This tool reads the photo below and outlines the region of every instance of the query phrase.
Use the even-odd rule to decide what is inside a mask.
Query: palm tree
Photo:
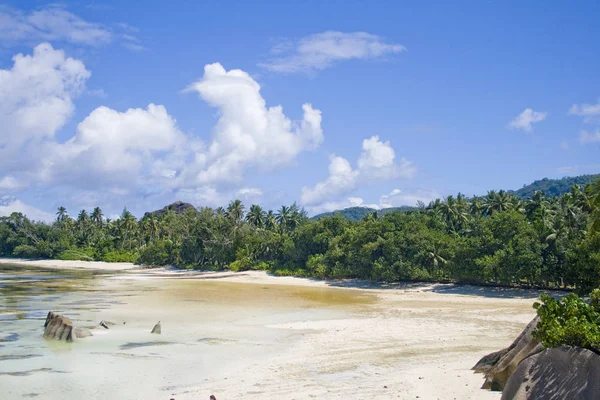
[[[591,223],[590,227],[592,232],[600,232],[600,178],[593,183],[586,187],[586,192],[588,193],[590,206],[591,210]]]
[[[269,210],[266,215],[265,218],[265,228],[269,229],[270,230],[276,230],[277,226],[277,218],[275,213],[271,210]]]
[[[281,227],[282,232],[286,230],[290,217],[291,216],[290,207],[283,205],[282,205],[280,209],[277,211],[276,215],[276,220],[279,225],[280,229]]]
[[[57,211],[56,213],[57,217],[57,221],[63,221],[67,219],[68,217],[68,213],[65,207],[64,206],[60,206]]]
[[[265,224],[265,213],[263,209],[258,205],[252,204],[250,210],[246,216],[246,221],[258,228],[262,228]]]
[[[86,210],[84,209],[82,209],[79,214],[77,220],[78,223],[80,224],[84,223],[88,221],[89,217]]]
[[[243,219],[244,215],[244,208],[245,208],[242,202],[238,199],[237,199],[230,202],[227,208],[226,215],[228,217],[234,221],[238,222],[239,221]]]
[[[120,220],[120,228],[124,231],[122,236],[123,238],[123,243],[129,241],[129,249],[131,249],[131,236],[137,225],[137,222],[135,217],[132,213],[128,211],[126,207],[125,207],[121,215]]]
[[[525,213],[528,219],[532,220],[536,214],[542,214],[546,211],[550,204],[548,200],[545,197],[543,192],[537,189],[534,193],[532,197],[525,206]]]
[[[101,209],[99,208],[101,207],[95,207],[91,215],[91,221],[98,225],[102,225],[103,223],[103,214]]]
[[[504,190],[500,190],[499,192],[491,191],[489,192],[484,201],[484,213],[487,215],[491,215],[496,212],[500,212],[508,210],[514,207],[514,204],[512,200],[512,196]]]

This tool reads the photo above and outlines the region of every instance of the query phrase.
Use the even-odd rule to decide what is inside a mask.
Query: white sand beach
[[[49,394],[46,389],[58,380],[66,385],[77,381],[69,394],[91,398],[144,398],[207,399],[211,393],[218,399],[257,398],[302,399],[500,399],[500,394],[479,389],[483,381],[482,375],[474,375],[470,369],[483,355],[509,345],[535,314],[531,306],[539,293],[522,290],[434,284],[410,284],[380,285],[357,281],[328,281],[272,276],[260,271],[207,273],[166,268],[142,269],[132,264],[118,264],[59,261],[1,260],[14,265],[34,268],[121,271],[93,280],[93,290],[108,293],[114,301],[97,303],[84,292],[45,302],[41,307],[70,314],[76,324],[103,319],[128,323],[71,345],[68,353],[52,354],[46,358],[33,358],[31,363],[7,361],[0,368],[0,386],[16,397],[36,392],[43,398],[66,398]],[[143,342],[157,339],[147,332],[157,320],[162,321],[164,344],[117,351],[131,341]],[[33,377],[6,375],[12,370],[59,367],[71,373]],[[95,365],[90,371],[72,367],[73,358],[82,362],[84,352],[103,354],[86,361]],[[26,344],[42,355],[46,343],[34,334]],[[86,299],[94,310],[68,308]],[[94,387],[91,375],[103,382],[103,388]],[[0,353],[14,353],[9,342]],[[18,330],[20,322],[15,320],[9,329]],[[25,321],[29,329],[40,321]]]

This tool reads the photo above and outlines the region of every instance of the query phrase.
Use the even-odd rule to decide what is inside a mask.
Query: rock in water
[[[94,336],[91,330],[87,328],[74,328],[74,332],[78,340],[79,339],[87,337]]]
[[[161,325],[160,320],[154,327],[151,332],[151,333],[156,334],[161,334]]]
[[[64,316],[56,314],[50,311],[47,316],[46,321],[44,325],[45,330],[44,333],[44,338],[59,340],[63,340],[69,342],[74,341],[77,337],[75,329],[71,320]]]
[[[544,350],[523,360],[512,374],[507,382],[502,394],[501,400],[549,399],[556,400],[568,399],[589,400],[600,398],[600,356],[592,351],[581,348],[564,345],[560,347]]]
[[[511,375],[517,368],[520,362],[527,357],[543,350],[544,348],[532,335],[533,330],[535,329],[540,317],[535,317],[508,348],[490,354],[483,357],[472,369],[477,373],[485,373],[486,380],[482,387],[483,389],[502,390]]]

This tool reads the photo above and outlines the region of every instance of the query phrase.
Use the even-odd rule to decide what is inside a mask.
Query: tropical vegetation
[[[139,220],[126,209],[114,220],[107,219],[100,208],[79,211],[73,219],[64,207],[57,208],[55,223],[50,224],[34,222],[18,212],[0,219],[0,257],[77,259],[84,260],[129,261],[149,265],[172,265],[180,267],[217,270],[229,268],[233,270],[262,269],[281,275],[312,276],[324,278],[354,278],[387,281],[452,281],[509,285],[526,285],[550,288],[572,288],[585,294],[600,285],[600,180],[583,187],[575,184],[568,193],[553,198],[538,190],[525,201],[506,191],[491,191],[485,196],[469,198],[458,194],[404,211],[391,211],[383,215],[372,211],[358,221],[351,221],[338,214],[312,220],[295,204],[268,211],[253,203],[248,209],[240,200],[233,200],[226,208],[189,209],[179,214],[169,210],[162,214],[148,213]]]

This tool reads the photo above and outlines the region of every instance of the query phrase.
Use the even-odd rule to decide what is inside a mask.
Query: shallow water
[[[20,266],[0,265],[0,392],[4,398],[34,397],[48,399],[85,398],[169,399],[171,393],[200,388],[205,380],[235,378],[235,372],[251,368],[295,344],[308,330],[286,329],[286,324],[344,317],[363,311],[375,298],[362,292],[338,289],[238,283],[188,279],[181,280],[147,276],[143,279],[125,279],[132,275],[125,272],[110,274],[86,271],[62,271],[25,268]],[[115,322],[109,329],[94,329],[94,336],[69,343],[45,340],[42,336],[45,317],[49,310],[68,316],[78,327],[96,326],[101,320]],[[162,335],[154,335],[149,332],[157,321],[161,321]]]

